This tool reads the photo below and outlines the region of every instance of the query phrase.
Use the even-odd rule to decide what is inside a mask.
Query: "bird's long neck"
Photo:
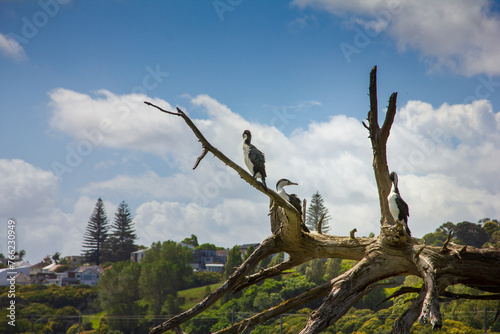
[[[391,189],[391,193],[395,193],[399,195],[399,191],[397,185],[397,181],[393,181],[392,184]]]
[[[277,187],[277,193],[283,198],[288,200],[288,195],[284,189],[284,185],[279,184]]]

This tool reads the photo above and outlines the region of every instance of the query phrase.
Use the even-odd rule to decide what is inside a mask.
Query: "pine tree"
[[[83,250],[82,255],[85,256],[87,262],[94,263],[100,266],[101,260],[101,256],[104,250],[103,247],[108,235],[109,224],[102,199],[99,197],[93,212],[87,225],[86,231],[84,235],[83,248],[87,250]]]
[[[306,224],[309,229],[314,231],[317,230],[318,224],[322,216],[324,216],[321,226],[321,233],[327,233],[330,229],[328,222],[331,218],[328,213],[328,209],[324,205],[324,201],[318,190],[312,197],[311,203],[307,209]]]
[[[137,250],[137,247],[134,243],[137,238],[134,232],[132,218],[128,205],[124,200],[119,205],[115,214],[115,218],[112,227],[113,231],[111,232],[107,242],[109,250],[109,260],[114,262],[126,260],[130,258],[130,253]]]

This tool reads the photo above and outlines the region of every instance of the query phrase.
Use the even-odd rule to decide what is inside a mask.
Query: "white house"
[[[150,249],[149,248],[147,249],[142,249],[135,251],[131,253],[131,261],[139,263],[142,259],[144,256],[146,251]]]
[[[29,277],[30,275],[30,264],[24,261],[19,261],[14,263],[14,268],[6,268],[0,269],[0,286],[6,286],[10,285],[10,279],[21,273]]]
[[[78,268],[73,272],[75,273],[74,277],[81,282],[79,283],[81,284],[85,284],[93,286],[95,286],[99,280],[101,275],[102,270],[97,266],[83,266]]]

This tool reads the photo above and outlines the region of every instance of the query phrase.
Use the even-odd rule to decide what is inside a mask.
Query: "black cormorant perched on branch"
[[[388,195],[388,199],[389,207],[391,214],[396,222],[403,225],[408,235],[411,236],[411,233],[409,229],[408,224],[409,208],[406,202],[401,198],[398,187],[398,177],[395,171],[390,174],[390,179],[392,183],[390,194]]]
[[[254,178],[260,178],[265,191],[267,192],[267,187],[265,181],[266,176],[265,165],[265,155],[261,151],[251,144],[251,133],[249,130],[245,130],[243,134],[243,149],[244,159],[245,163],[253,177]]]

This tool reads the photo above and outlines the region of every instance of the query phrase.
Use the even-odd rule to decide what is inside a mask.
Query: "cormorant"
[[[390,179],[392,183],[390,194],[388,196],[389,209],[395,221],[403,225],[408,235],[411,236],[411,233],[408,227],[409,208],[406,202],[401,198],[398,187],[398,177],[395,171],[390,174]]]
[[[245,163],[253,177],[254,178],[260,178],[265,191],[267,192],[267,187],[265,181],[266,176],[265,165],[265,155],[261,151],[251,144],[251,133],[249,130],[245,130],[243,134],[243,149],[244,159]]]
[[[302,221],[302,211],[301,200],[294,194],[287,194],[283,188],[286,186],[293,185],[299,185],[296,183],[292,182],[287,179],[281,179],[277,182],[276,187],[278,195],[289,202],[291,204],[296,208],[299,213],[301,221]],[[306,232],[310,232],[306,225],[302,222],[302,227]]]

